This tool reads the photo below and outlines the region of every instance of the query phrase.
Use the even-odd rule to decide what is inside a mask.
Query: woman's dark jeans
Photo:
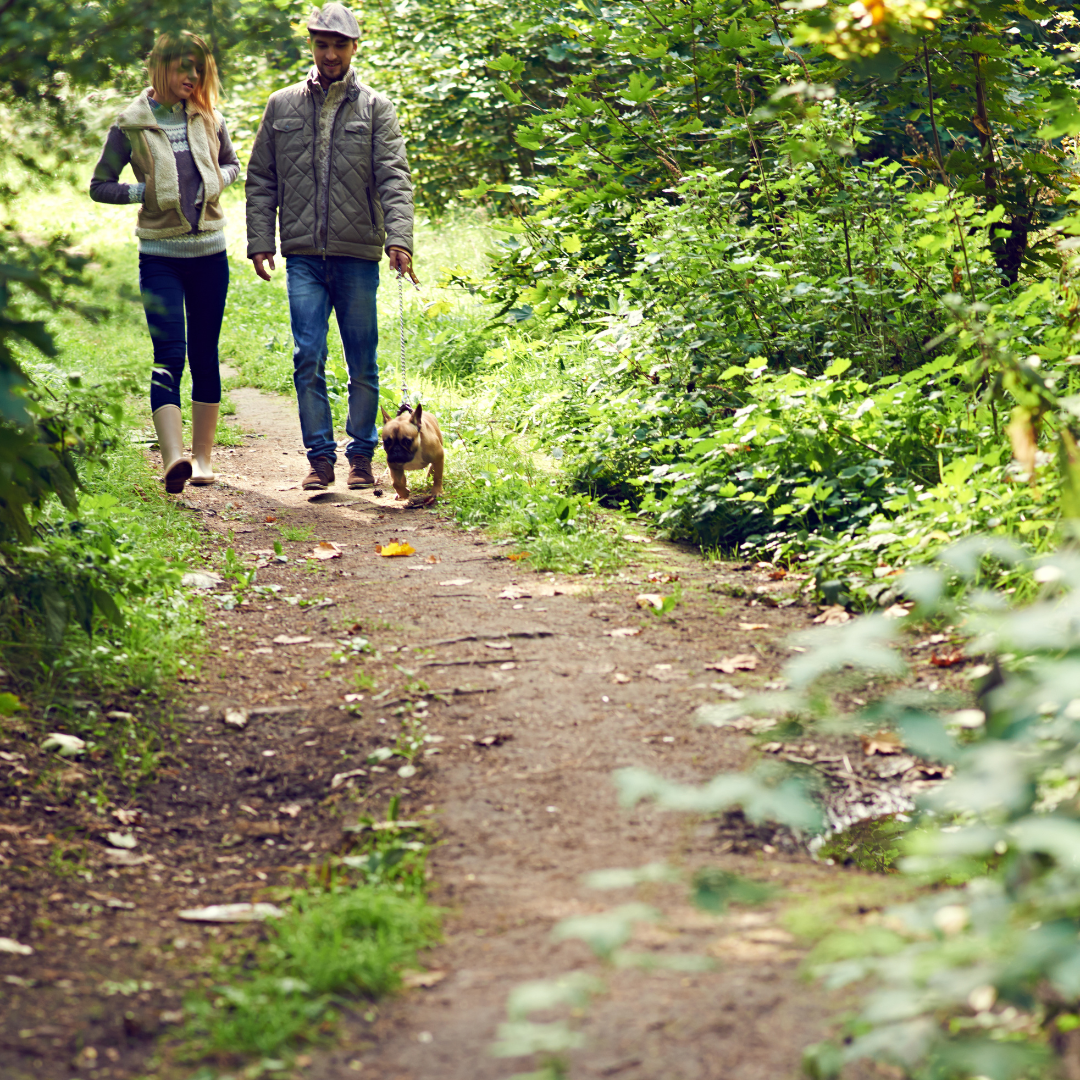
[[[175,258],[140,254],[139,259],[140,289],[153,346],[154,364],[150,398],[152,412],[165,405],[180,405],[180,386],[186,356],[191,368],[193,401],[211,404],[221,401],[221,385],[218,360],[218,343],[229,283],[229,268],[226,252],[190,258]]]

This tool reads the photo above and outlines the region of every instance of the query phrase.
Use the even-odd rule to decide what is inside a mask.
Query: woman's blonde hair
[[[199,36],[189,31],[182,31],[178,33],[163,33],[156,41],[147,60],[147,72],[155,94],[159,97],[167,94],[167,83],[169,68],[174,60],[194,54],[202,70],[198,83],[190,98],[194,109],[212,121],[221,93],[221,88],[216,66],[211,50]]]

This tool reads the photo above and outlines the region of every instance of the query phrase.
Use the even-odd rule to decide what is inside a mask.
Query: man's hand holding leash
[[[415,286],[420,284],[414,272],[411,255],[406,249],[392,246],[388,250],[388,260],[390,270],[402,276],[408,275]]]

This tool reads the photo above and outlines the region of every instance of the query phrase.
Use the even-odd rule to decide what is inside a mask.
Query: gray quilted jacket
[[[275,251],[275,217],[280,215],[280,247],[282,254],[314,252],[379,261],[384,249],[394,245],[413,252],[413,188],[404,145],[393,104],[384,96],[359,82],[350,68],[345,97],[334,118],[328,173],[328,199],[318,198],[315,152],[321,89],[309,78],[270,96],[253,147],[247,173],[246,190],[248,255]]]

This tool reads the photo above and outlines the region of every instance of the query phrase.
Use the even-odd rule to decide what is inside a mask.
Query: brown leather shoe
[[[327,458],[320,457],[310,460],[311,469],[308,475],[302,482],[301,487],[306,490],[323,490],[335,482],[334,463]]]
[[[347,481],[348,489],[354,489],[374,487],[375,481],[372,470],[371,458],[359,454],[349,458],[350,470]]]

